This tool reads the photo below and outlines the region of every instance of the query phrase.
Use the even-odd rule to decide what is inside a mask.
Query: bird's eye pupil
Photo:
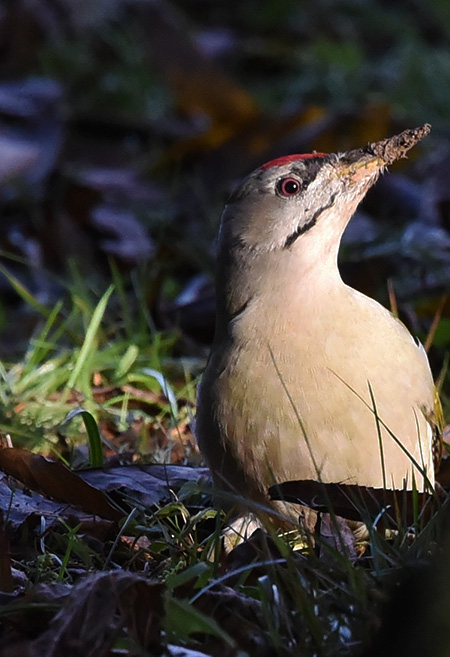
[[[301,184],[297,179],[290,177],[287,178],[284,178],[279,181],[277,185],[277,191],[283,196],[288,197],[297,195],[301,190]]]

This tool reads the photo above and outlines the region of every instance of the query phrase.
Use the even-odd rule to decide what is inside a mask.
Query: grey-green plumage
[[[386,164],[398,159],[427,132],[427,128],[406,132],[363,149],[335,155],[290,156],[273,161],[250,174],[232,196],[224,211],[219,237],[217,283],[217,318],[215,339],[198,394],[197,434],[200,447],[212,469],[217,485],[256,500],[266,501],[267,487],[288,480],[311,479],[392,488],[412,487],[413,477],[421,490],[434,481],[433,455],[434,386],[426,354],[401,323],[381,305],[344,284],[338,271],[337,258],[341,235],[357,206]],[[400,448],[389,432],[393,433],[404,449]]]

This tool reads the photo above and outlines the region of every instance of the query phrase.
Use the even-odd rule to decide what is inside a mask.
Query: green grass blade
[[[83,420],[88,436],[90,457],[90,465],[93,467],[101,467],[103,464],[103,455],[101,438],[97,423],[92,414],[84,409],[75,409],[69,412],[61,424],[61,426],[71,421],[74,417],[81,416]]]
[[[176,396],[171,387],[162,373],[154,369],[150,368],[143,368],[144,374],[156,380],[160,386],[163,393],[167,399],[169,403],[171,414],[172,420],[175,421],[178,416],[178,406]]]
[[[33,349],[27,355],[27,366],[33,368],[43,359],[54,346],[46,342],[49,332],[53,328],[59,314],[63,306],[63,303],[60,299],[56,304],[48,316],[44,327],[40,333],[40,335],[32,341]]]
[[[3,274],[13,288],[22,299],[31,307],[46,318],[50,317],[52,313],[52,309],[47,308],[45,305],[41,304],[25,286],[12,274],[2,265],[0,263],[0,273]]]
[[[123,275],[120,273],[114,258],[110,257],[108,261],[109,263],[113,283],[119,300],[122,317],[127,337],[131,340],[134,334],[133,328],[133,324],[130,312],[129,305],[125,289]]]
[[[187,640],[192,633],[206,633],[221,639],[225,644],[233,648],[235,643],[228,633],[225,632],[213,618],[196,609],[188,600],[177,599],[169,595],[166,599],[166,605],[165,628],[168,635],[179,640]]]
[[[90,356],[96,348],[96,336],[108,302],[111,295],[114,289],[115,288],[111,285],[100,300],[93,313],[91,321],[86,332],[86,335],[73,371],[67,383],[67,389],[69,390],[75,387],[77,381],[83,371],[83,369]]]
[[[120,360],[118,364],[117,369],[115,373],[115,378],[120,379],[127,374],[139,355],[139,350],[137,346],[133,344],[130,344],[125,353]]]

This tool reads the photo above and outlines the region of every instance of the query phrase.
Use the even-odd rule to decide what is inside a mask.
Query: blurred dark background
[[[39,303],[50,309],[79,278],[100,296],[110,282],[113,269],[132,308],[138,287],[152,323],[160,331],[176,331],[175,353],[203,356],[213,333],[214,311],[214,240],[222,207],[232,186],[252,168],[277,155],[315,150],[334,151],[357,147],[428,121],[433,133],[375,186],[346,232],[342,250],[342,274],[349,283],[396,309],[412,331],[425,340],[432,328],[431,360],[438,377],[450,342],[450,304],[446,297],[450,284],[450,4],[440,1],[300,0],[185,0],[177,2],[145,0],[7,0],[0,3],[0,356],[10,362],[24,350],[39,318]],[[24,301],[24,288],[32,296],[32,303]]]

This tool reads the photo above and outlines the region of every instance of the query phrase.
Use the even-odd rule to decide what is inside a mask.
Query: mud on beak
[[[339,154],[336,164],[339,176],[345,177],[349,177],[354,181],[363,181],[380,172],[386,166],[406,156],[407,152],[426,136],[428,135],[431,129],[430,124],[425,124],[420,127],[406,130],[389,138],[376,142],[370,143],[364,148],[354,150]]]

